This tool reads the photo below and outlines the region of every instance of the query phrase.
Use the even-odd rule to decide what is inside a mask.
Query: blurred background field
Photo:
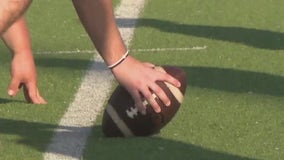
[[[134,37],[130,47],[132,55],[143,61],[149,61],[158,65],[176,65],[182,67],[188,75],[188,86],[185,99],[179,111],[172,121],[157,136],[142,138],[104,138],[101,129],[101,115],[96,123],[91,136],[85,149],[84,159],[178,159],[201,160],[282,160],[284,156],[284,50],[284,32],[283,9],[284,1],[278,0],[233,0],[229,1],[223,0],[177,0],[173,1],[149,0],[138,22]],[[89,53],[71,54],[36,54],[45,51],[54,53],[60,51],[94,50],[77,17],[70,1],[40,0],[34,1],[27,15],[32,37],[39,78],[39,87],[49,103],[44,106],[26,104],[22,94],[12,99],[5,94],[9,81],[9,67],[11,56],[9,50],[5,48],[4,44],[0,44],[1,79],[0,88],[0,159],[22,159],[35,160],[42,159],[42,155],[60,119],[73,99],[83,76],[94,55]],[[145,50],[154,50],[140,53],[138,49]]]

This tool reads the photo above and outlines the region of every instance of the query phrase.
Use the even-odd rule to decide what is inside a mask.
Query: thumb
[[[19,90],[21,87],[20,81],[18,81],[18,80],[13,78],[10,83],[9,87],[8,88],[8,95],[10,96],[14,96],[12,97],[16,96],[19,91]]]

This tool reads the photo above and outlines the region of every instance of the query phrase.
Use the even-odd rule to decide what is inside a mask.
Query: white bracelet
[[[117,66],[125,60],[129,54],[129,53],[128,49],[125,54],[116,62],[113,64],[108,66],[109,69],[112,69]]]

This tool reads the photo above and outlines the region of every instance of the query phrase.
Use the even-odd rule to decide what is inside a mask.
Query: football
[[[104,111],[102,121],[102,131],[106,137],[119,137],[142,136],[150,136],[160,132],[160,131],[174,116],[178,110],[183,100],[187,85],[187,77],[184,71],[180,67],[172,66],[162,66],[154,68],[162,72],[165,72],[179,80],[181,84],[180,89],[166,82],[156,82],[164,91],[171,101],[171,106],[165,106],[157,97],[156,99],[157,103],[161,106],[161,113],[156,113],[147,101],[143,101],[146,106],[146,114],[142,115],[134,105],[134,101],[129,93],[119,84],[109,98],[108,103]]]

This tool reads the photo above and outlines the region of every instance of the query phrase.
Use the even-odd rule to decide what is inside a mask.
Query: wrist
[[[108,68],[112,70],[113,69],[125,61],[129,54],[129,53],[128,49],[121,57],[122,58],[120,58],[114,62],[109,65],[108,64]]]

